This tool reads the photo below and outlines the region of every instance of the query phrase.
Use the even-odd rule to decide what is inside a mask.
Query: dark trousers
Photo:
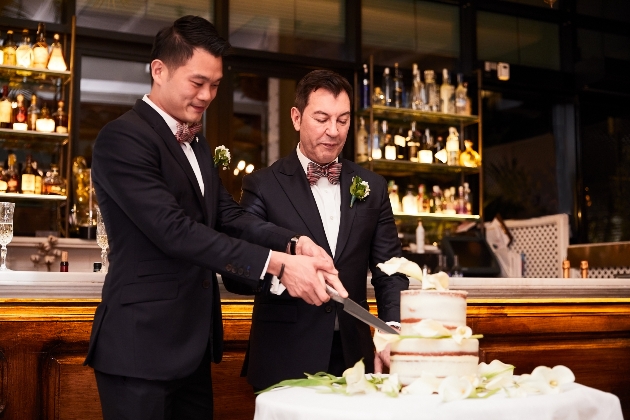
[[[107,374],[96,370],[95,373],[102,409],[104,420],[211,420],[213,416],[213,401],[210,362],[205,357],[199,367],[189,377],[168,381],[150,380]]]
[[[334,331],[329,366],[327,373],[329,373],[340,377],[347,368],[352,366],[346,366],[344,358],[341,340],[340,331]]]

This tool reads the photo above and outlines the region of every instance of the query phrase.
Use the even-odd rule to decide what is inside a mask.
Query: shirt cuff
[[[270,259],[272,254],[272,250],[270,250],[266,262],[262,271],[261,274],[260,280],[263,280],[265,275],[267,272],[268,266],[270,262]]]
[[[280,281],[277,277],[278,276],[273,276],[271,282],[270,288],[270,292],[275,295],[281,295],[286,289],[286,288]]]

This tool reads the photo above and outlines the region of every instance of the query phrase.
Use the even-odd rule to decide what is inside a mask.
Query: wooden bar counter
[[[564,364],[573,370],[579,383],[616,394],[620,398],[625,417],[630,419],[630,279],[452,279],[451,289],[469,290],[468,323],[474,332],[485,335],[480,342],[480,361],[490,362],[493,358],[515,365],[517,373],[529,373],[535,366]],[[98,303],[103,276],[97,273],[37,273],[14,272],[0,274],[0,418],[7,420],[46,419],[101,419],[98,395],[92,369],[82,365],[87,349],[94,310]],[[239,377],[248,337],[252,306],[252,300],[225,292],[223,302],[225,333],[225,353],[223,362],[213,367],[216,419],[253,419],[254,395],[244,379]]]

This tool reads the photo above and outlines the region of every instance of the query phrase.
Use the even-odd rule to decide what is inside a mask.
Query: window
[[[559,30],[558,25],[539,21],[486,12],[479,12],[477,16],[477,52],[479,60],[490,61],[498,61],[527,66],[556,70],[560,70],[559,37]]]
[[[630,22],[630,3],[626,0],[577,0],[577,13],[600,18],[616,20],[619,21]]]
[[[254,2],[247,0],[230,0],[229,42],[236,47],[259,50],[334,59],[345,59],[345,0],[258,0]]]
[[[19,1],[7,1],[0,3],[0,16],[8,18],[13,18],[33,20],[38,22],[57,23],[61,23],[62,7],[63,2],[59,1],[21,0]]]
[[[209,20],[213,20],[213,0],[175,0],[164,2],[153,0],[112,0],[106,1],[76,0],[77,26],[120,32],[154,36],[160,29],[169,25],[178,18],[185,15],[198,15]]]

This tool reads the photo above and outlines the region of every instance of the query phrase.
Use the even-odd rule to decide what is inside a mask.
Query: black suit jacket
[[[338,316],[345,362],[348,367],[363,358],[368,371],[372,371],[374,353],[370,328],[344,312],[341,306],[331,301],[319,307],[307,304],[301,299],[292,298],[286,291],[279,297],[268,292],[258,294],[255,299],[248,355],[244,368],[250,384],[257,388],[264,388],[285,379],[302,378],[304,374],[328,370],[335,318]],[[375,265],[401,255],[401,249],[388,196],[386,180],[382,177],[342,158],[342,170],[340,181],[341,203],[341,219],[334,260],[340,278],[352,299],[367,309],[366,270],[371,269],[379,317],[386,321],[400,321],[400,291],[408,288],[408,279],[401,275],[388,276]],[[275,224],[308,236],[332,255],[312,192],[296,151],[281,159],[268,168],[262,169],[244,177],[241,204],[245,210]],[[365,201],[358,201],[350,208],[350,186],[356,174],[369,183],[371,191]],[[224,276],[224,281],[229,289],[231,281]]]
[[[92,175],[97,196],[108,234],[110,267],[102,290],[102,302],[96,310],[86,363],[104,373],[150,379],[169,380],[187,376],[198,367],[207,350],[216,363],[222,356],[222,323],[216,272],[230,275],[253,286],[257,285],[270,250],[230,236],[246,236],[269,248],[283,251],[294,232],[274,226],[244,212],[232,198],[222,185],[207,142],[201,134],[192,144],[204,181],[204,196],[187,158],[165,121],[150,105],[139,99],[133,109],[103,128],[96,139],[93,155]]]

